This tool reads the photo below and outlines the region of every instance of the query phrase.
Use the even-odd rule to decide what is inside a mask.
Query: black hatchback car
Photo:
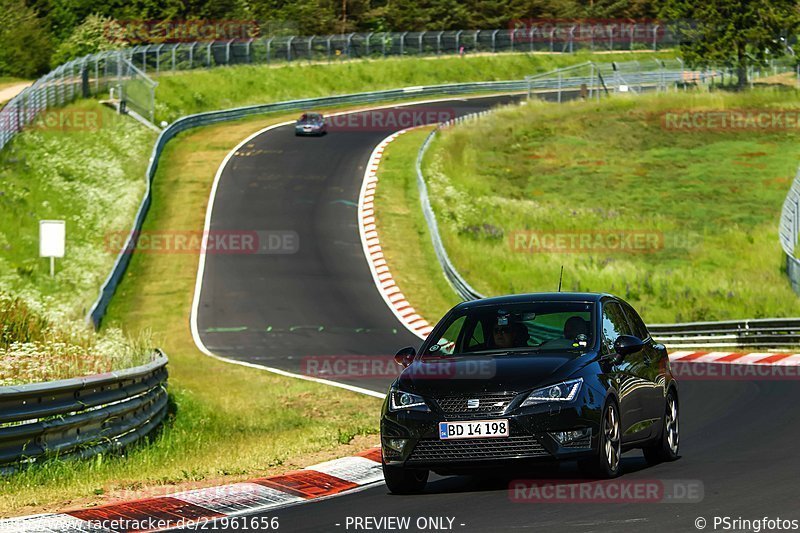
[[[389,489],[396,494],[422,491],[431,470],[442,475],[472,473],[483,469],[509,466],[519,469],[544,461],[577,460],[582,472],[606,479],[620,474],[620,455],[629,449],[642,448],[648,462],[670,461],[679,457],[678,386],[671,372],[666,348],[653,340],[641,318],[631,306],[613,295],[588,293],[540,293],[490,298],[458,304],[439,322],[417,352],[412,347],[399,351],[395,359],[406,368],[391,386],[382,410],[381,433],[384,478]]]

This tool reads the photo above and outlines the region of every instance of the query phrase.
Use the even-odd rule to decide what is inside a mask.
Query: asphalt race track
[[[293,254],[209,254],[206,261],[198,312],[198,329],[204,345],[217,355],[303,373],[305,356],[390,355],[400,347],[420,342],[397,321],[376,290],[364,257],[356,220],[356,205],[366,163],[372,150],[392,129],[332,132],[323,138],[295,138],[292,126],[276,128],[253,139],[223,170],[212,212],[211,231],[293,231],[299,236],[299,250]],[[271,511],[263,516],[279,517],[281,531],[559,531],[698,531],[696,519],[705,518],[705,531],[723,531],[721,524],[714,528],[714,517],[800,520],[799,474],[800,470],[800,394],[796,380],[681,380],[681,458],[675,462],[648,468],[638,450],[624,455],[622,481],[648,480],[702,488],[702,497],[694,503],[536,503],[511,501],[508,483],[515,478],[551,480],[567,483],[581,478],[573,465],[495,477],[432,477],[424,495],[391,496],[383,484],[327,500]],[[461,100],[434,105],[452,107],[459,114],[477,111],[510,99],[506,97]],[[410,517],[408,529],[377,528],[373,521],[356,528],[354,518]],[[343,380],[376,391],[385,392],[389,377]],[[420,517],[446,518],[441,528],[417,527]]]
[[[375,287],[363,251],[357,224],[357,203],[367,161],[375,146],[398,128],[350,128],[320,137],[296,137],[292,125],[264,132],[232,157],[221,175],[213,206],[210,232],[288,231],[297,233],[299,246],[295,254],[207,254],[198,311],[198,331],[205,346],[215,354],[300,373],[307,373],[307,357],[357,355],[391,357],[400,348],[411,345],[419,346],[420,340],[397,321]],[[512,101],[511,96],[423,104],[416,107],[462,115]],[[391,379],[354,379],[341,381],[384,392]]]

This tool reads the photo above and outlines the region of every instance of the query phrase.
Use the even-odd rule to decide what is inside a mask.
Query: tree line
[[[791,0],[632,0],[262,0],[67,0],[0,0],[0,76],[34,77],[65,61],[93,52],[128,45],[125,33],[108,30],[132,21],[183,21],[202,20],[225,21],[256,21],[259,35],[301,35],[362,32],[511,28],[515,22],[535,19],[558,20],[690,20],[707,23],[687,35],[684,51],[695,64],[708,60],[732,62],[731,66],[763,60],[766,55],[783,53],[787,48],[780,38],[792,35],[797,22],[798,4]]]

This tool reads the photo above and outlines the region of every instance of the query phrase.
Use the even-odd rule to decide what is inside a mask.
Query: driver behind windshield
[[[528,334],[527,329],[524,324],[517,322],[509,324],[495,324],[493,328],[493,339],[495,347],[502,348],[506,348],[523,347],[528,345]],[[503,322],[503,320],[498,320],[498,322]]]

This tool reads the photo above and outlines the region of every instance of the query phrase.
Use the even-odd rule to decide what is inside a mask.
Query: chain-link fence
[[[153,120],[155,82],[149,78],[128,60],[125,53],[117,51],[109,51],[83,57],[60,66],[41,78],[10,101],[0,111],[0,150],[4,147],[11,139],[27,125],[33,122],[47,109],[62,106],[79,98],[85,98],[114,91],[121,101],[125,101],[130,108],[148,119]]]
[[[438,55],[513,52],[533,52],[620,51],[655,50],[674,47],[680,42],[677,32],[664,25],[649,23],[593,24],[561,23],[557,24],[533,24],[524,28],[512,29],[403,32],[381,32],[302,36],[281,36],[242,40],[166,43],[137,46],[125,51],[129,60],[144,72],[174,71],[223,65],[244,64],[267,64],[298,61],[327,61],[395,56]]]

